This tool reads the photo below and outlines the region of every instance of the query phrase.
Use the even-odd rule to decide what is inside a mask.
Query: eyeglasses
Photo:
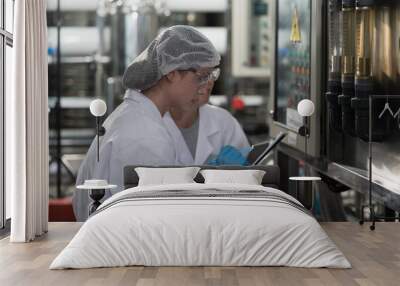
[[[212,81],[216,81],[219,77],[220,73],[220,68],[214,68],[211,72],[207,73],[203,73],[198,71],[194,69],[189,69],[186,71],[190,71],[194,73],[195,74],[199,85],[203,85],[207,83],[212,80]]]

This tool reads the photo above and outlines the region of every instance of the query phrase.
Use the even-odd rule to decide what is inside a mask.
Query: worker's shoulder
[[[156,141],[159,142],[165,140],[164,138],[168,137],[168,134],[163,125],[159,122],[152,120],[143,120],[143,118],[139,119],[135,117],[128,117],[122,116],[117,118],[109,125],[105,125],[106,134],[103,140],[104,144],[108,143],[113,145],[113,148],[119,148],[126,145],[136,145],[140,144],[142,146],[146,144],[145,142],[152,142]]]
[[[161,116],[157,117],[157,114],[147,112],[141,109],[141,106],[137,105],[129,104],[123,101],[117,108],[114,112],[110,114],[105,123],[113,129],[124,129],[125,127],[131,131],[139,129],[154,129],[162,126],[161,121],[162,123]]]
[[[216,106],[208,104],[206,104],[201,107],[201,108],[207,115],[214,116],[218,118],[234,118],[231,113],[227,110],[223,108]]]
[[[212,119],[213,122],[218,122],[221,124],[227,125],[225,124],[231,125],[235,124],[237,122],[234,116],[227,110],[223,108],[207,104],[203,106],[202,105],[203,112],[203,116],[205,116]]]

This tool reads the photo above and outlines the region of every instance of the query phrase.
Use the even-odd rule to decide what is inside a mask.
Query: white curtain
[[[11,96],[6,98],[6,187],[11,190],[11,233],[10,242],[28,242],[48,231],[48,225],[48,132],[48,89],[47,46],[46,0],[17,0],[15,4],[13,52],[13,59],[12,90]]]

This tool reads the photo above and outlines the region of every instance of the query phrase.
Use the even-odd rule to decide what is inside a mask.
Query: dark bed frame
[[[280,175],[280,171],[279,167],[274,165],[268,166],[208,166],[204,165],[202,166],[195,166],[204,169],[209,169],[232,170],[262,170],[266,171],[266,172],[262,180],[262,185],[266,187],[270,187],[279,189]],[[155,166],[135,165],[130,166],[126,166],[124,169],[124,189],[135,187],[138,185],[139,178],[135,170],[136,167],[159,168],[170,168],[191,167],[189,166]],[[198,183],[204,183],[204,179],[200,173],[193,179]]]

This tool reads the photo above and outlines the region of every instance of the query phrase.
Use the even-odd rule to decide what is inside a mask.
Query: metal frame
[[[321,97],[324,69],[323,71],[324,51],[322,48],[323,42],[324,23],[323,19],[325,14],[324,6],[326,1],[314,0],[310,0],[311,4],[311,41],[310,45],[311,49],[310,62],[311,71],[310,76],[310,98],[314,103],[316,107],[315,112],[310,119],[309,153],[312,156],[320,156],[320,133],[321,115],[319,106],[321,106]],[[276,72],[271,72],[271,91],[269,103],[270,108],[270,117],[268,120],[272,138],[281,132],[289,132],[288,136],[284,139],[284,143],[290,145],[290,141],[291,134],[296,136],[296,144],[291,146],[299,150],[304,150],[305,138],[298,135],[298,130],[296,130],[276,121],[274,116],[276,108],[275,104],[276,92]],[[278,18],[277,16],[271,28],[276,33],[273,39],[272,48],[273,58],[276,57],[277,49],[277,32],[276,27]],[[277,4],[279,0],[271,3],[271,13],[277,14]],[[276,59],[272,63],[271,70],[276,71]]]
[[[399,215],[392,217],[384,217],[376,216],[374,208],[376,206],[372,202],[372,190],[373,186],[372,175],[372,150],[373,146],[372,135],[372,102],[373,98],[400,98],[400,95],[369,95],[369,143],[368,141],[369,149],[369,163],[369,169],[368,173],[369,178],[368,201],[368,205],[362,205],[360,212],[360,220],[359,222],[361,226],[364,222],[364,209],[367,208],[370,210],[370,220],[372,223],[370,226],[370,230],[375,230],[375,225],[376,221],[392,219],[396,220],[400,220],[400,216]]]
[[[368,172],[366,171],[339,164],[331,161],[323,157],[319,158],[310,157],[306,158],[303,151],[300,151],[284,144],[280,144],[277,148],[279,152],[277,152],[295,160],[303,160],[306,164],[308,166],[315,171],[340,183],[364,195],[368,195],[369,183]],[[393,192],[386,188],[378,181],[374,181],[372,184],[372,198],[382,202],[389,208],[394,210],[400,213],[400,194]]]
[[[5,81],[6,55],[6,46],[13,47],[13,34],[5,30],[6,19],[5,10],[5,1],[7,0],[2,0],[0,4],[2,17],[0,25],[0,61],[1,65],[0,70],[0,119],[1,117],[0,126],[0,229],[7,231],[10,225],[9,221],[6,221],[6,202],[5,179],[5,173],[4,175],[5,167],[5,141],[4,143],[5,138],[4,134],[5,130],[5,93],[6,89],[5,85],[7,84]],[[16,2],[13,0],[14,4]]]
[[[5,92],[4,78],[5,74],[5,42],[6,37],[4,27],[5,29],[5,0],[2,0],[0,6],[1,4],[1,13],[0,36],[0,61],[1,65],[0,70],[0,116],[1,120],[0,125],[0,229],[5,228],[6,206],[5,186],[4,181],[4,144],[4,129],[5,125],[4,122],[5,118],[4,114]]]
[[[64,163],[63,164],[62,157],[61,130],[61,120],[62,116],[61,99],[62,88],[61,61],[61,51],[60,37],[62,22],[61,13],[60,0],[57,0],[57,8],[56,12],[57,18],[57,35],[56,66],[56,102],[54,108],[56,115],[55,121],[56,137],[56,149],[54,154],[50,154],[51,158],[49,164],[56,163],[57,169],[57,175],[56,179],[57,189],[57,197],[60,198],[62,193],[61,191],[62,179],[62,167],[64,167],[71,176],[74,177],[72,173]]]

